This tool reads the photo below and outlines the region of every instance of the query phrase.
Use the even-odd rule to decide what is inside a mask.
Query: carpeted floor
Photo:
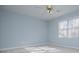
[[[33,47],[21,48],[17,48],[5,50],[0,51],[0,53],[79,53],[79,49],[75,49],[67,48],[56,46],[35,46],[37,47]]]

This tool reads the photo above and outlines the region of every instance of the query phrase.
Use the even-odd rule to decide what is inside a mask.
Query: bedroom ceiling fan
[[[53,9],[52,5],[47,5],[46,10],[47,8],[48,13],[51,13]]]
[[[36,8],[38,8],[47,10],[45,11],[48,12],[49,15],[53,15],[55,13],[59,13],[61,11],[56,9],[58,8],[54,8],[56,7],[52,5],[44,5],[44,7],[43,8],[39,7]]]
[[[47,8],[47,10],[50,15],[54,13],[52,12],[60,12],[60,10],[58,10],[54,7],[56,6],[51,5],[47,5],[46,10]]]

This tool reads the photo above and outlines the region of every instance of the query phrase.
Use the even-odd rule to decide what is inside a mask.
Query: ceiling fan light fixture
[[[48,13],[51,13],[53,8],[52,5],[47,5],[47,9]]]

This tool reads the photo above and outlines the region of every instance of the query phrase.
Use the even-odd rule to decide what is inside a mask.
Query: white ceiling
[[[50,20],[56,17],[58,17],[64,15],[68,13],[75,12],[73,11],[79,10],[79,6],[77,5],[55,5],[53,6],[55,10],[53,11],[52,15],[49,14],[46,9],[46,5],[16,5],[18,6],[14,5],[7,5],[9,6],[4,6],[4,9],[7,10],[18,13],[19,14],[26,15],[36,18],[44,20]]]

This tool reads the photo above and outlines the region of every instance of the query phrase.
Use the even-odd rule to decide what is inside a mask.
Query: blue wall
[[[0,17],[3,17],[1,18],[0,19],[0,48],[7,48],[20,47],[24,47],[31,46],[40,45],[47,44],[47,37],[48,39],[47,34],[47,24],[49,24],[45,21],[40,20],[32,18],[31,18],[28,16],[22,15],[15,13],[3,10],[5,11],[1,12],[4,14],[0,14]]]
[[[73,18],[71,17],[79,16],[79,11],[78,11],[65,15],[62,16],[54,19],[50,21],[45,21],[37,19],[31,17],[31,18],[28,16],[22,15],[8,11],[3,10],[3,12],[0,8],[0,49],[2,48],[6,48],[21,47],[34,46],[38,45],[42,45],[50,43],[53,44],[60,46],[75,48],[79,48],[79,38],[75,39],[64,39],[66,38],[62,39],[58,38],[58,23],[64,20],[69,20]]]
[[[58,38],[58,23],[65,20],[72,20],[74,17],[79,16],[79,11],[78,11],[68,14],[62,16],[54,19],[49,22],[49,37],[51,44],[57,45],[60,46],[68,47],[75,48],[79,48],[79,38],[71,38],[73,39],[62,38],[64,39]]]

